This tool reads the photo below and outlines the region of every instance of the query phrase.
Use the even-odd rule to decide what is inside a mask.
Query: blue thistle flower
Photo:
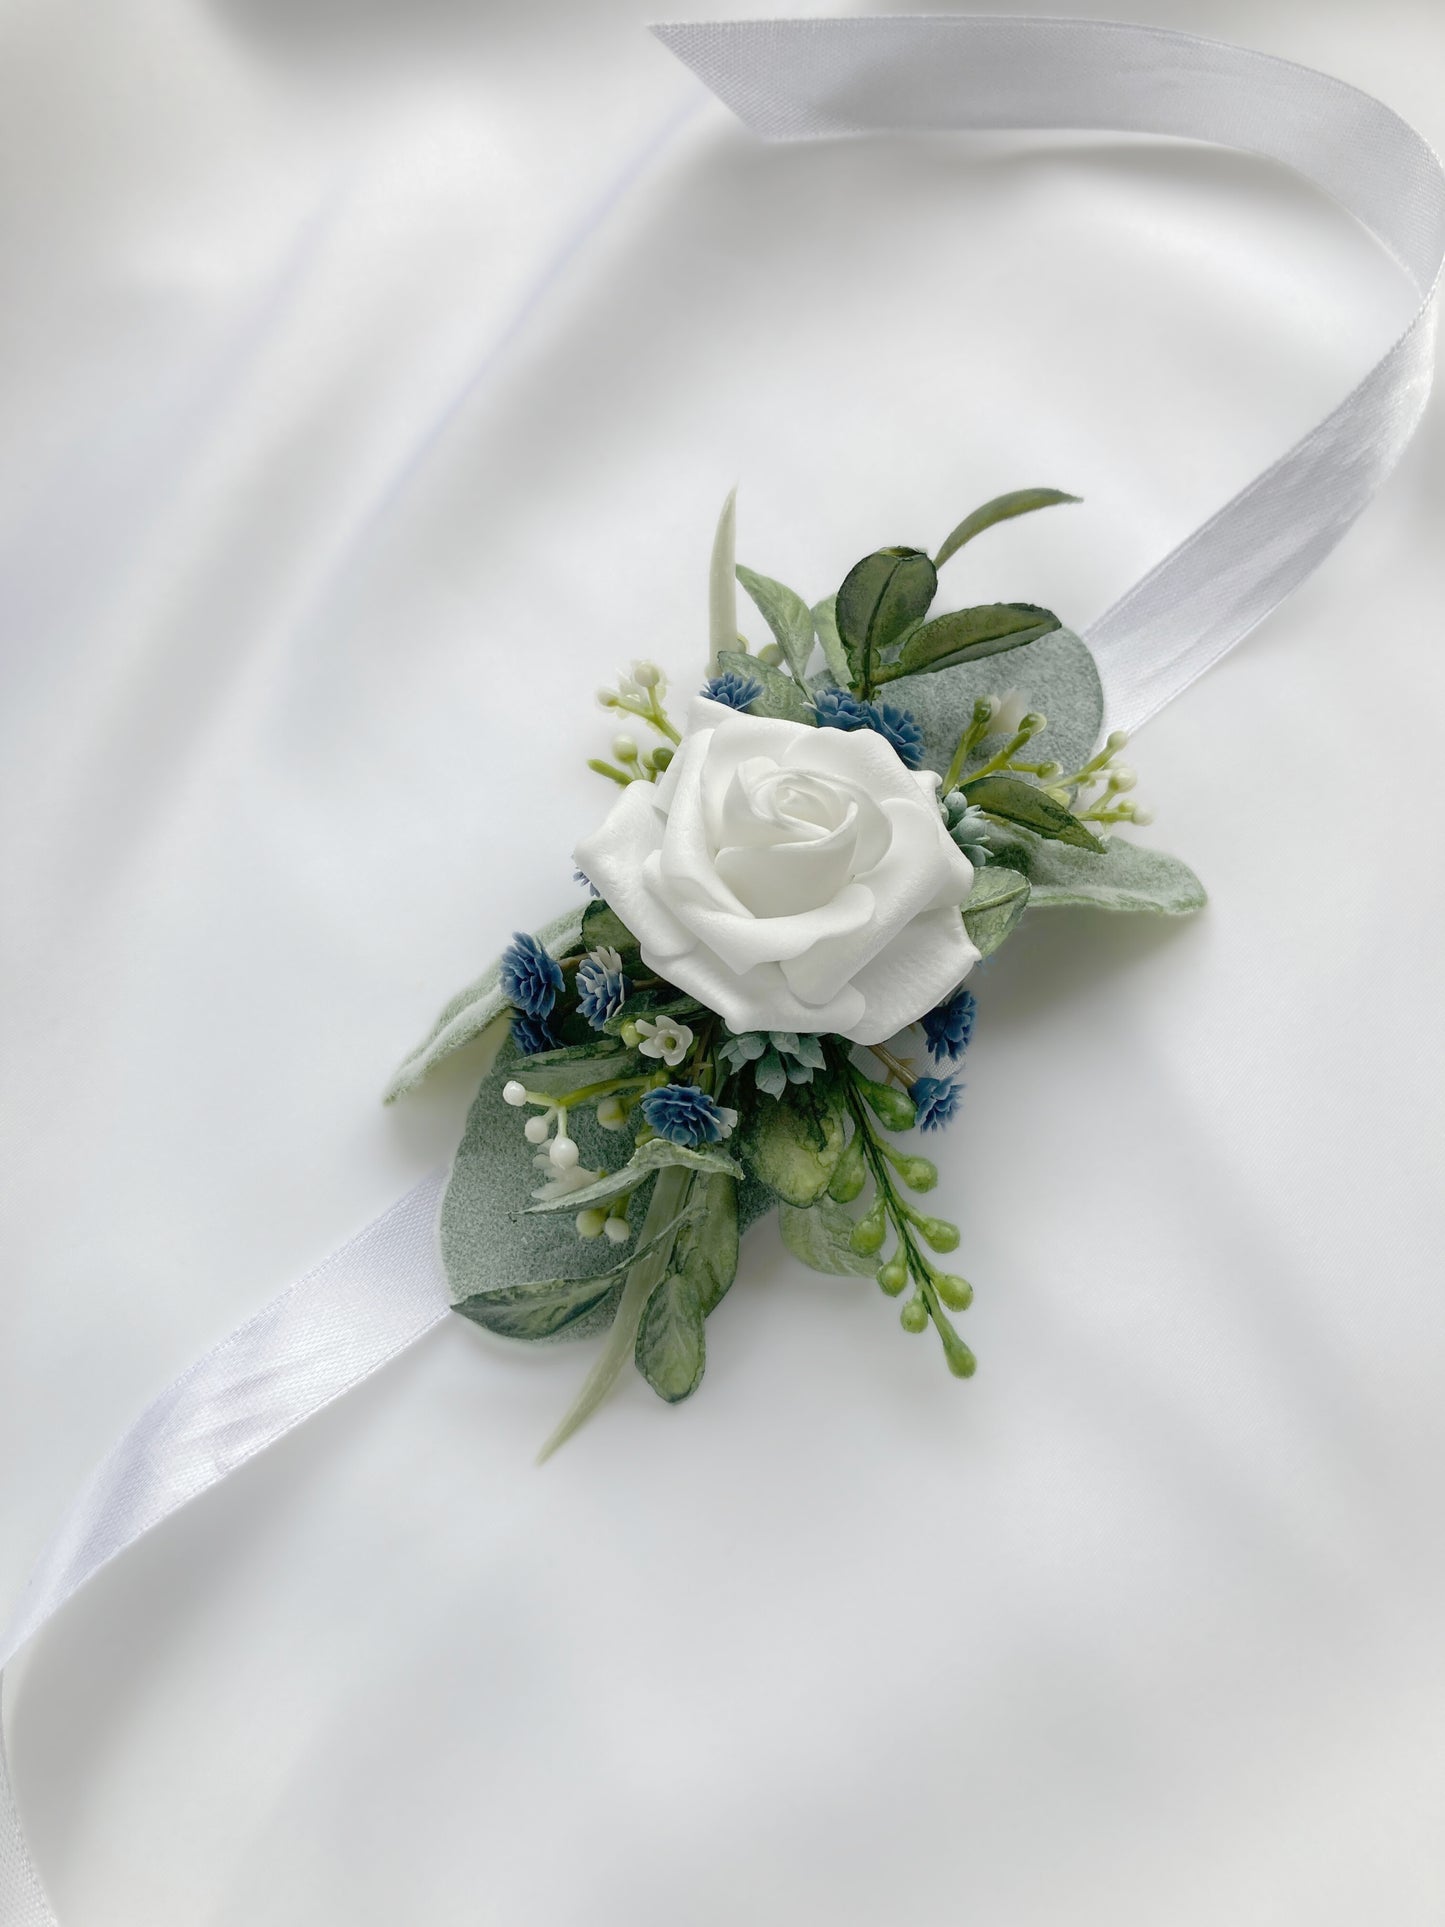
[[[518,1049],[526,1056],[558,1047],[558,1041],[544,1019],[534,1018],[524,1014],[518,1014],[513,1017],[511,1025],[511,1036]]]
[[[925,1076],[916,1080],[909,1088],[909,1095],[916,1107],[918,1127],[925,1131],[939,1130],[953,1118],[959,1107],[963,1087],[956,1079]]]
[[[600,898],[601,893],[584,872],[579,868],[574,868],[573,879],[579,886],[586,889],[593,898]]]
[[[550,1013],[563,986],[563,975],[558,963],[533,936],[518,931],[503,953],[500,964],[500,985],[509,1002],[531,1018],[543,1019]]]
[[[649,1091],[642,1099],[640,1108],[647,1123],[658,1136],[691,1149],[703,1143],[715,1143],[731,1133],[737,1114],[718,1106],[696,1086],[671,1084]]]
[[[817,691],[813,700],[818,726],[842,729],[849,731],[870,726],[870,705],[861,701],[849,691],[838,687],[827,686]]]
[[[610,1018],[616,1015],[629,993],[630,985],[624,972],[620,953],[615,948],[601,947],[588,954],[578,966],[577,975],[578,1008],[591,1027],[602,1030]]]
[[[758,678],[730,670],[709,680],[702,692],[704,696],[739,711],[744,711],[763,694],[763,684]]]
[[[886,701],[867,704],[867,724],[886,740],[909,769],[919,769],[923,759],[924,741],[921,727],[913,715],[897,705]]]
[[[976,1016],[976,999],[966,987],[962,987],[943,1003],[925,1015],[921,1021],[929,1051],[936,1061],[958,1062],[970,1043]]]

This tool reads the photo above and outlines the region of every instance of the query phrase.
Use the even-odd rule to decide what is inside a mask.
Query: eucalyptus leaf
[[[735,487],[727,496],[719,517],[710,561],[709,582],[709,632],[711,661],[717,666],[722,650],[736,650],[738,638],[735,563],[735,511],[736,491]]]
[[[618,1039],[594,1032],[595,1042],[524,1056],[517,1063],[513,1074],[527,1089],[552,1098],[564,1098],[573,1091],[614,1079],[639,1074],[641,1067],[637,1054],[623,1046]]]
[[[850,669],[846,652],[838,632],[836,618],[836,596],[830,596],[813,607],[812,616],[819,643],[822,649],[829,677],[835,685],[846,688],[850,682]]]
[[[824,1192],[843,1151],[845,1136],[841,1100],[831,1080],[816,1078],[809,1085],[790,1084],[779,1099],[757,1093],[750,1104],[740,1131],[740,1156],[751,1175],[786,1202],[801,1206],[810,1205]]]
[[[1030,604],[1011,603],[982,605],[955,611],[922,624],[911,631],[897,663],[878,680],[888,681],[894,677],[941,670],[1025,646],[1062,627],[1054,612]]]
[[[644,1178],[664,1168],[678,1167],[695,1172],[724,1175],[735,1180],[743,1175],[742,1168],[732,1157],[715,1148],[689,1148],[655,1137],[637,1148],[623,1167],[600,1178],[595,1182],[559,1197],[535,1201],[526,1207],[529,1215],[579,1211],[604,1203],[635,1188]]]
[[[1009,492],[992,499],[975,510],[958,524],[945,540],[934,559],[936,568],[941,568],[948,559],[978,534],[1004,520],[1048,506],[1077,503],[1081,498],[1053,489],[1035,488]]]
[[[885,654],[928,610],[938,586],[933,562],[919,550],[901,547],[880,550],[862,559],[850,570],[837,594],[835,618],[855,689],[866,697],[879,679]]]
[[[614,910],[600,898],[589,902],[583,914],[581,930],[581,944],[587,949],[612,948],[625,955],[638,953],[639,942]]]
[[[1093,752],[1101,735],[1103,716],[1102,688],[1091,654],[1079,638],[1062,628],[1010,653],[890,682],[886,694],[916,717],[924,735],[924,765],[944,774],[976,701],[982,696],[1002,697],[1017,689],[1029,707],[1048,717],[1048,727],[1031,748],[1070,771],[1079,767]]]
[[[808,604],[789,587],[738,564],[735,574],[762,614],[779,646],[795,679],[801,684],[805,676],[814,645],[814,618]]]
[[[867,1277],[874,1274],[878,1259],[863,1256],[853,1249],[850,1240],[858,1219],[842,1205],[825,1196],[808,1208],[801,1208],[784,1202],[779,1204],[779,1227],[784,1242],[792,1253],[812,1269],[833,1276]]]
[[[1080,820],[1037,785],[1021,777],[1001,771],[963,783],[963,793],[969,803],[1002,820],[1031,830],[1041,837],[1076,846],[1101,855],[1105,846]]]
[[[973,886],[963,908],[963,920],[969,937],[984,958],[997,950],[1018,923],[1029,904],[1030,882],[1013,868],[990,865],[976,871]]]
[[[1119,912],[1149,912],[1166,915],[1187,915],[1201,909],[1206,901],[1205,889],[1191,869],[1175,857],[1116,836],[1109,839],[1101,856],[1093,856],[1056,843],[1039,844],[1031,854],[1030,870],[1032,885],[1029,908],[1079,905]]]
[[[731,671],[762,683],[762,693],[747,707],[750,714],[809,724],[816,722],[814,709],[805,690],[782,670],[753,656],[734,649],[721,651],[717,657],[720,673]]]
[[[737,1186],[728,1176],[693,1179],[690,1218],[676,1236],[671,1267],[644,1308],[635,1346],[636,1365],[653,1389],[668,1402],[678,1402],[696,1389],[705,1368],[704,1321],[726,1293],[736,1275],[739,1247]]]
[[[534,1342],[561,1336],[569,1327],[585,1320],[591,1329],[600,1317],[611,1311],[621,1290],[621,1273],[609,1273],[594,1280],[531,1281],[479,1293],[456,1302],[453,1308],[476,1323],[501,1336]]]
[[[416,1087],[434,1067],[453,1052],[485,1036],[495,1046],[505,1035],[510,1005],[500,986],[500,957],[473,983],[446,1004],[427,1036],[400,1065],[384,1095],[388,1104]],[[537,940],[557,959],[577,950],[587,908],[579,904],[536,931]]]

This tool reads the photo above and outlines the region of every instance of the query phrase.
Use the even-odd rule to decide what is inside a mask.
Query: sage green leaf
[[[719,517],[710,561],[709,584],[709,631],[711,660],[716,668],[722,650],[736,650],[739,635],[736,595],[735,559],[735,509],[736,487],[727,496]]]
[[[529,1217],[530,1192],[543,1178],[533,1161],[538,1149],[523,1137],[524,1112],[505,1104],[500,1091],[522,1065],[514,1046],[508,1041],[482,1085],[470,1110],[442,1203],[439,1232],[441,1252],[453,1304],[460,1308],[469,1299],[541,1280],[563,1285],[597,1286],[633,1257],[604,1240],[581,1241],[570,1215]],[[600,1129],[590,1115],[582,1111],[568,1122],[584,1165],[598,1169],[617,1153],[618,1137]],[[544,1335],[577,1336],[600,1328],[611,1316],[616,1292],[599,1288],[588,1309],[580,1295],[574,1316],[559,1319]],[[650,1180],[628,1207],[634,1225],[641,1223],[647,1193],[656,1187]]]
[[[594,1326],[597,1314],[606,1315],[614,1306],[622,1286],[621,1274],[609,1274],[596,1279],[526,1282],[472,1295],[453,1304],[455,1310],[497,1335],[534,1342],[556,1337],[583,1320]]]
[[[637,1053],[623,1046],[618,1039],[597,1032],[594,1042],[520,1057],[511,1073],[529,1090],[556,1099],[563,1099],[573,1092],[618,1078],[639,1074],[641,1066]]]
[[[968,935],[982,956],[988,956],[1000,946],[1022,917],[1030,898],[1030,882],[1013,868],[991,865],[976,871],[973,887],[963,908],[963,919]]]
[[[500,987],[500,957],[472,984],[452,999],[442,1010],[429,1034],[400,1065],[384,1095],[388,1104],[416,1087],[439,1062],[456,1050],[485,1036],[495,1046],[504,1037],[510,1006]],[[559,959],[577,950],[586,908],[579,904],[536,931],[537,939],[550,954]]]
[[[742,1178],[742,1167],[726,1153],[711,1147],[693,1149],[675,1144],[665,1139],[653,1138],[637,1148],[623,1167],[600,1178],[596,1182],[556,1198],[535,1201],[526,1207],[529,1214],[565,1212],[575,1213],[610,1200],[635,1188],[644,1178],[664,1168],[679,1167],[691,1171]]]
[[[807,1085],[789,1084],[782,1097],[774,1098],[758,1093],[753,1097],[740,1130],[740,1155],[750,1174],[784,1201],[801,1206],[810,1205],[824,1192],[843,1152],[845,1136],[841,1100],[831,1080],[816,1078]]]
[[[941,568],[948,559],[978,534],[1000,522],[1047,506],[1077,503],[1081,498],[1053,489],[1035,488],[1009,492],[991,499],[962,520],[946,538],[934,559],[936,568]]]
[[[1034,831],[1037,835],[1101,854],[1105,847],[1086,825],[1037,785],[1021,777],[1003,772],[998,772],[963,783],[963,793],[969,802],[991,815]]]
[[[762,683],[762,694],[748,706],[749,713],[807,724],[816,723],[815,713],[806,691],[782,670],[751,655],[734,649],[721,651],[717,658],[720,673],[731,671]]]
[[[848,687],[850,680],[850,669],[846,652],[838,632],[836,620],[836,595],[820,601],[812,610],[813,621],[831,681],[841,687]]]
[[[651,1019],[667,1018],[692,1019],[702,1015],[702,1008],[693,999],[676,995],[671,986],[655,986],[634,993],[625,999],[614,1015],[606,1020],[603,1030],[610,1036],[617,1036],[628,1022],[640,1017]]]
[[[872,1277],[876,1268],[876,1259],[860,1255],[849,1242],[858,1219],[843,1206],[825,1195],[809,1208],[801,1208],[784,1202],[779,1204],[779,1227],[784,1242],[792,1253],[812,1269],[833,1276]]]
[[[762,614],[779,646],[795,679],[801,684],[805,676],[814,645],[814,618],[808,604],[791,588],[738,564],[736,575]]]
[[[693,1180],[691,1216],[678,1232],[671,1268],[645,1305],[634,1350],[638,1368],[656,1392],[668,1402],[679,1402],[696,1389],[705,1368],[704,1320],[724,1297],[736,1274],[739,1248],[737,1189],[730,1177],[719,1176]]]
[[[1110,838],[1099,857],[1055,843],[1040,844],[1032,853],[1030,872],[1033,885],[1028,907],[1080,905],[1121,912],[1135,911],[1169,915],[1188,915],[1205,906],[1206,893],[1198,878],[1180,859],[1116,836]]]
[[[583,914],[581,929],[581,946],[589,950],[607,947],[624,954],[638,952],[640,946],[637,939],[608,904],[600,899],[593,899],[588,904]]]
[[[1025,646],[1062,627],[1058,617],[1049,610],[1023,603],[982,605],[955,611],[922,624],[911,632],[892,672],[881,679],[940,670]]]
[[[902,547],[880,550],[862,559],[849,571],[838,593],[834,615],[849,666],[853,685],[864,696],[871,694],[886,653],[902,634],[925,615],[937,590],[937,576],[932,562],[920,551]]]
[[[960,736],[980,696],[1001,697],[1017,689],[1030,707],[1047,717],[1048,726],[1031,747],[1031,754],[1058,762],[1065,771],[1079,768],[1095,750],[1102,730],[1103,698],[1097,671],[1086,645],[1068,630],[1060,629],[1010,653],[890,682],[886,695],[914,715],[924,734],[924,764],[942,775],[947,769]]]

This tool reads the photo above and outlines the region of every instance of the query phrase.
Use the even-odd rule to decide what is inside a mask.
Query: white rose
[[[937,775],[909,770],[879,733],[846,731],[749,716],[700,696],[689,711],[687,733],[660,783],[635,782],[622,792],[606,820],[576,851],[577,863],[638,939],[645,964],[722,1016],[733,1029],[837,1033],[859,1044],[878,1043],[916,1020],[954,990],[978,958],[959,911],[973,884],[973,867],[947,836],[936,800]]]

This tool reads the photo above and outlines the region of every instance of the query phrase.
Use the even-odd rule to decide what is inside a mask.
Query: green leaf
[[[814,618],[808,604],[789,587],[738,564],[735,574],[764,617],[798,683],[803,682],[814,645]]]
[[[693,1180],[693,1213],[677,1235],[671,1268],[646,1304],[634,1348],[637,1366],[654,1390],[669,1403],[689,1397],[701,1379],[705,1365],[704,1321],[726,1293],[736,1274],[739,1246],[737,1189],[730,1177],[718,1176]]]
[[[984,958],[1000,946],[1019,921],[1029,904],[1031,883],[1014,869],[991,864],[976,871],[974,885],[963,907],[963,919],[968,935]]]
[[[639,1017],[654,1019],[666,1017],[689,1019],[702,1015],[702,1008],[692,999],[675,995],[670,986],[656,986],[633,993],[603,1025],[608,1036],[618,1036],[626,1023]]]
[[[833,683],[841,687],[847,687],[850,680],[850,668],[847,655],[837,629],[836,614],[837,597],[833,596],[820,601],[812,610],[813,622],[824,656],[829,676]]]
[[[807,1085],[788,1085],[783,1096],[775,1099],[759,1093],[753,1096],[740,1131],[740,1155],[751,1174],[784,1201],[804,1207],[814,1202],[826,1188],[844,1148],[844,1126],[840,1098],[831,1080],[817,1078]]]
[[[1206,901],[1205,889],[1193,872],[1176,857],[1112,836],[1098,857],[1054,843],[1038,845],[1029,868],[1033,884],[1029,907],[1081,905],[1119,912],[1149,912],[1166,915],[1187,915],[1201,909]]]
[[[816,723],[814,709],[805,690],[782,670],[753,656],[734,649],[720,652],[717,658],[720,673],[731,671],[762,683],[762,694],[748,706],[748,713],[808,724]]]
[[[850,1239],[858,1219],[842,1205],[825,1196],[809,1208],[801,1208],[784,1202],[779,1205],[779,1226],[783,1240],[793,1254],[812,1269],[833,1276],[872,1277],[876,1268],[877,1258],[864,1257],[853,1248]]]
[[[592,899],[583,913],[581,929],[581,945],[589,951],[607,946],[624,954],[637,953],[640,947],[637,939],[608,904],[600,899]]]
[[[510,1006],[499,985],[500,957],[472,984],[456,996],[443,1008],[429,1034],[400,1065],[387,1088],[384,1101],[389,1103],[416,1087],[434,1067],[451,1053],[484,1037],[495,1047],[504,1038]],[[586,909],[580,904],[536,931],[537,940],[558,959],[577,950]]]
[[[582,1320],[594,1326],[598,1315],[605,1316],[614,1306],[622,1286],[619,1272],[588,1280],[562,1280],[527,1282],[475,1294],[454,1303],[454,1310],[501,1336],[534,1342],[557,1337]]]
[[[936,671],[1025,646],[1062,627],[1059,620],[1051,611],[1023,603],[981,605],[952,612],[925,623],[912,632],[892,672],[882,678]]]
[[[1081,498],[1053,489],[1035,488],[1009,492],[992,499],[975,510],[956,526],[941,546],[935,558],[935,568],[941,568],[948,559],[978,534],[1004,520],[1048,506],[1077,503]]]
[[[637,1073],[641,1067],[636,1053],[624,1047],[617,1039],[595,1032],[594,1041],[520,1057],[511,1073],[530,1090],[552,1097],[564,1097],[573,1091],[612,1079]]]
[[[710,561],[709,582],[709,630],[711,659],[716,665],[723,650],[736,650],[738,637],[735,566],[735,505],[736,491],[735,487],[727,496],[719,517]]]
[[[557,1198],[531,1202],[526,1208],[529,1215],[563,1212],[575,1213],[610,1200],[633,1189],[646,1177],[663,1168],[678,1167],[695,1172],[714,1173],[740,1179],[743,1169],[732,1157],[714,1148],[692,1149],[655,1137],[637,1148],[625,1166],[600,1178],[596,1182]]]
[[[838,593],[835,612],[837,626],[851,673],[852,686],[862,695],[869,696],[883,666],[884,653],[926,614],[938,587],[934,564],[921,551],[907,548],[883,549],[862,559],[849,572]]]
[[[963,783],[963,793],[969,802],[1001,820],[1033,830],[1037,835],[1100,854],[1105,847],[1086,825],[1037,785],[1015,775],[998,772]]]

